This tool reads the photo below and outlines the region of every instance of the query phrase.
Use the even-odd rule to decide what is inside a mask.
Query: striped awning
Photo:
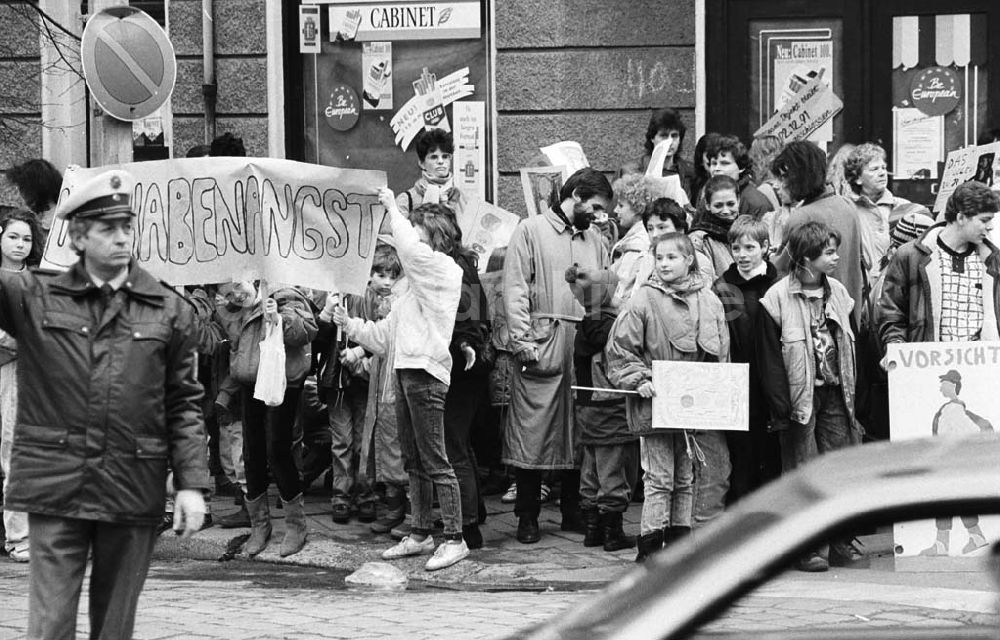
[[[987,17],[985,13],[969,14],[899,16],[893,17],[893,32],[892,36],[893,54],[892,68],[908,69],[915,67],[984,65],[987,60]]]

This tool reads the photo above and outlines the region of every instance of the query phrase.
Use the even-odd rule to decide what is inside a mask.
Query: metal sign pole
[[[132,123],[115,118],[106,113],[91,95],[92,131],[90,161],[92,167],[129,163],[133,161]],[[90,4],[90,17],[105,9],[116,6],[128,6],[128,0],[92,0]]]

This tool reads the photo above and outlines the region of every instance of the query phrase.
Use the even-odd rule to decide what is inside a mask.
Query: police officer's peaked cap
[[[110,170],[89,179],[78,186],[59,204],[55,212],[57,218],[69,220],[74,218],[101,219],[112,219],[129,218],[135,215],[132,209],[131,199],[136,183],[135,178],[124,170]]]

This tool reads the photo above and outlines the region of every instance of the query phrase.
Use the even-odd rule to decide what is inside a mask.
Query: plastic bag
[[[253,397],[264,402],[268,406],[274,407],[282,405],[286,388],[285,353],[282,319],[279,315],[277,322],[268,325],[264,339],[260,343],[260,355]]]

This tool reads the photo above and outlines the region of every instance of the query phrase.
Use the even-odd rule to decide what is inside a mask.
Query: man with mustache
[[[576,442],[572,390],[573,352],[577,325],[585,315],[563,275],[570,266],[591,272],[608,268],[609,256],[599,231],[590,225],[598,215],[609,210],[614,192],[603,173],[586,167],[571,175],[545,212],[521,221],[509,242],[503,276],[503,289],[512,350],[517,360],[511,387],[510,419],[504,434],[503,463],[514,467],[517,495],[514,509],[519,519],[517,539],[526,544],[540,540],[538,521],[542,475],[545,470],[561,471],[561,530],[583,531],[579,505],[579,462],[575,457]]]
[[[69,640],[76,637],[77,606],[88,561],[92,556],[88,606],[91,638],[132,638],[137,601],[146,576],[165,499],[168,459],[173,469],[175,532],[188,536],[200,529],[205,513],[203,492],[210,488],[201,404],[203,390],[195,375],[198,328],[192,305],[137,265],[132,255],[135,213],[131,201],[136,182],[127,172],[115,170],[101,173],[79,185],[58,205],[54,216],[67,221],[68,235],[80,259],[65,273],[36,270],[0,273],[0,327],[19,341],[19,406],[6,499],[7,507],[28,513],[31,549],[27,638],[50,640]]]

